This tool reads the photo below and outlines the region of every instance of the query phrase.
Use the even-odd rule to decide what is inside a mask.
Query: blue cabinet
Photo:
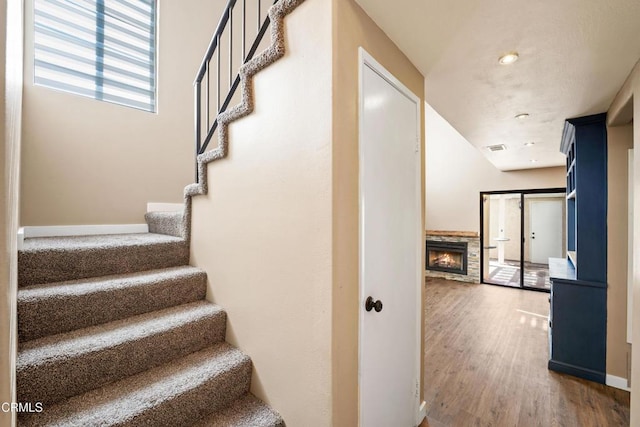
[[[551,292],[550,329],[550,352],[549,369],[604,383],[606,375],[607,225],[607,148],[606,113],[566,120],[561,146],[561,150],[567,157],[567,259],[555,259],[550,262]]]

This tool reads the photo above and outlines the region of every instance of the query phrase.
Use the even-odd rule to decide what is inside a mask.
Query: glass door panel
[[[523,287],[531,289],[550,290],[549,275],[549,258],[566,258],[566,198],[564,193],[541,193],[539,194],[524,194],[524,211],[523,268],[524,274]]]
[[[521,287],[521,208],[521,193],[507,193],[503,194],[482,194],[483,260],[483,282],[493,284],[515,287]]]

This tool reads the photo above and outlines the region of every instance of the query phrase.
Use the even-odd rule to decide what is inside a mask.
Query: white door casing
[[[633,307],[633,292],[634,250],[633,240],[634,232],[634,149],[628,149],[628,218],[627,222],[628,228],[628,238],[627,279],[627,327],[626,340],[631,345],[632,341]]]
[[[551,200],[541,201],[531,200],[529,205],[530,231],[530,262],[540,264],[548,264],[548,258],[552,257],[557,258],[562,258],[562,224],[563,220],[562,213],[562,200],[552,201]]]
[[[360,53],[360,102],[359,109],[360,131],[359,136],[360,272],[359,357],[360,424],[364,427],[415,426],[420,422],[420,325],[423,235],[421,214],[422,206],[420,127],[420,100],[361,48]],[[365,300],[370,296],[382,302],[382,311],[365,311]]]

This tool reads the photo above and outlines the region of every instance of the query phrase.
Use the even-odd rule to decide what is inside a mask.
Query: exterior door
[[[421,217],[420,103],[419,99],[403,86],[362,50],[361,53],[360,122],[360,359],[359,373],[360,393],[360,425],[364,427],[407,427],[416,425],[419,399],[419,363],[420,355],[419,330],[422,264],[421,260],[423,235]]]
[[[557,258],[561,258],[563,254],[563,246],[562,242],[563,230],[562,224],[563,220],[562,201],[537,201],[531,200],[530,205],[531,237],[530,235],[531,262],[537,264],[547,264],[550,257]]]

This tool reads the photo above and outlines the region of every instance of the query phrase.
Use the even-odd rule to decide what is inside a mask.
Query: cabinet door
[[[550,368],[587,379],[603,383],[605,379],[606,335],[606,289],[597,283],[589,284],[581,284],[580,282],[555,280],[552,293],[552,331]]]

